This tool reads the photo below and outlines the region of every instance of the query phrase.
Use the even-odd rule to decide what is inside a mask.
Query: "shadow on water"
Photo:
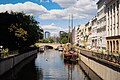
[[[37,69],[36,71],[35,64],[35,59],[37,56],[38,55],[34,55],[30,57],[23,61],[19,64],[16,66],[15,67],[15,68],[11,70],[2,76],[1,75],[0,80],[34,80],[32,79],[38,80],[37,77],[38,79],[37,75],[38,77],[37,73],[38,74],[42,74],[42,71],[40,71],[40,73],[38,71]]]
[[[32,58],[28,60],[27,60],[20,64],[14,69],[6,75],[5,75],[1,78],[0,79],[1,80],[89,80],[89,79],[84,73],[80,67],[80,66],[76,64],[64,63],[64,61],[62,57],[61,56],[62,53],[58,51],[56,51],[52,49],[47,49],[49,50],[45,50],[45,52],[41,54],[38,53],[36,58],[36,56],[35,56]]]

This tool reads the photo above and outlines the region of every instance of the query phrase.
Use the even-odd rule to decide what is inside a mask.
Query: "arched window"
[[[119,41],[117,39],[116,44],[116,46],[117,50],[116,48],[117,51],[116,52],[120,51],[119,50]]]
[[[115,51],[115,41],[113,41],[113,51]]]
[[[110,50],[112,53],[112,41],[110,41]]]
[[[109,50],[109,41],[107,41],[107,50]]]

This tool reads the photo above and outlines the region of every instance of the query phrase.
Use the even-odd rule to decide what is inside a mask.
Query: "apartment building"
[[[89,45],[93,48],[97,48],[97,35],[98,37],[97,32],[97,17],[96,16],[92,18],[91,21],[91,29],[92,27],[91,32],[91,36],[90,34],[91,39],[91,43],[90,44],[92,45]]]
[[[107,50],[111,52],[118,52],[116,53],[120,52],[120,0],[106,0],[106,15],[107,19],[106,17],[107,21],[107,38],[106,36],[107,44]]]
[[[77,43],[80,47],[80,45],[84,46],[85,40],[84,35],[85,37],[85,25],[83,24],[79,25],[78,24],[77,33]]]
[[[92,45],[91,42],[92,41],[91,32],[92,27],[91,24],[91,20],[90,20],[85,24],[85,28],[84,32],[85,30],[84,35],[86,43],[86,46],[91,46]]]
[[[106,12],[105,14],[106,9],[105,0],[99,0],[97,3],[97,36],[98,34],[97,39],[97,47],[101,49],[106,49],[106,34],[107,36],[106,27]]]
[[[72,30],[72,42],[75,46],[77,43],[77,27],[79,26],[75,26]]]

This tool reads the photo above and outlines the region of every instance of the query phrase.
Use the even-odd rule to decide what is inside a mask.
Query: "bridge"
[[[59,43],[36,43],[37,45],[42,46],[50,46],[54,48],[55,49],[61,44]]]

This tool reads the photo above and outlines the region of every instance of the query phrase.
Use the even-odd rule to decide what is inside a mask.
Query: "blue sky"
[[[0,0],[0,12],[11,11],[11,10],[15,12],[20,12],[22,11],[26,13],[27,14],[35,16],[35,19],[40,23],[39,25],[46,31],[50,31],[52,35],[58,35],[58,34],[60,30],[67,31],[68,31],[68,22],[69,16],[73,14],[74,20],[74,26],[76,26],[80,24],[84,24],[90,19],[94,16],[96,15],[96,4],[97,0]]]

